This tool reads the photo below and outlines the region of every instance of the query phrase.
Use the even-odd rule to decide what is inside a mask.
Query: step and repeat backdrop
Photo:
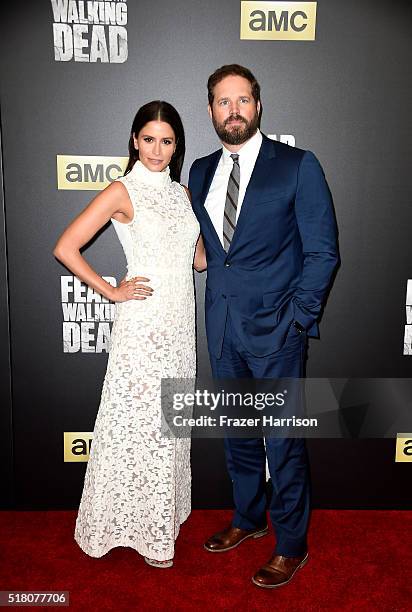
[[[75,508],[79,501],[110,344],[114,305],[84,285],[53,257],[52,250],[60,233],[99,191],[124,172],[131,122],[139,106],[153,99],[164,99],[175,105],[183,119],[187,144],[182,182],[186,183],[191,162],[220,146],[207,113],[207,77],[220,65],[237,62],[250,68],[261,84],[263,109],[261,130],[272,138],[314,152],[322,164],[333,196],[339,230],[341,263],[322,319],[320,339],[310,340],[307,376],[346,379],[410,378],[412,371],[411,160],[409,54],[410,2],[369,0],[320,0],[316,2],[264,2],[169,0],[110,1],[42,0],[30,3],[9,4],[1,10],[1,83],[2,196],[0,250],[2,429],[1,461],[5,472],[2,505],[23,508]],[[386,438],[309,439],[314,506],[329,508],[404,508],[412,506],[412,428]],[[229,507],[232,501],[221,440],[192,440],[193,507]],[[85,259],[114,286],[125,274],[125,257],[110,223],[84,251]],[[209,372],[203,313],[205,274],[196,274],[198,373]]]

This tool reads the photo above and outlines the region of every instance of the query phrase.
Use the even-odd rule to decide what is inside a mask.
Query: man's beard
[[[217,134],[222,142],[231,145],[239,145],[244,143],[250,139],[257,131],[259,124],[259,117],[257,112],[252,120],[248,121],[242,116],[238,114],[229,116],[223,123],[218,123],[212,114],[212,121]],[[240,125],[230,130],[226,129],[231,120],[236,120],[240,121],[245,125]]]

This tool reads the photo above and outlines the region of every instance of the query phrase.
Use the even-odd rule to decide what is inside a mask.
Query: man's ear
[[[207,108],[209,116],[212,120],[212,110],[210,105],[209,103]]]
[[[257,113],[259,117],[261,110],[261,106],[260,99],[257,103]]]

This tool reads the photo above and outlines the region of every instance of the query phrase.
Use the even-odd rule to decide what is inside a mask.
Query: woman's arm
[[[207,269],[207,263],[205,250],[202,236],[200,233],[196,247],[194,259],[194,267],[196,271],[201,272]]]
[[[151,295],[152,290],[147,286],[139,285],[137,281],[146,281],[150,280],[139,276],[117,287],[113,287],[95,272],[80,253],[80,249],[91,240],[100,229],[113,217],[126,222],[133,218],[133,208],[126,189],[122,183],[117,181],[111,184],[94,198],[90,203],[70,224],[59,238],[53,251],[54,256],[58,259],[77,277],[109,300],[122,302],[131,299],[145,299],[146,295]]]
[[[196,247],[194,259],[194,263],[193,265],[196,271],[200,272],[204,271],[207,267],[207,263],[205,250],[202,235],[200,234],[197,242]],[[191,195],[189,189],[184,185],[189,201],[191,202]]]

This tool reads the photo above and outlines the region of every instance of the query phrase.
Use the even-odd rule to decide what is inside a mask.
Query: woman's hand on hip
[[[137,276],[127,280],[123,279],[120,283],[119,286],[114,289],[112,301],[117,302],[122,302],[130,300],[143,300],[152,295],[154,289],[141,283],[150,282],[149,278]]]

